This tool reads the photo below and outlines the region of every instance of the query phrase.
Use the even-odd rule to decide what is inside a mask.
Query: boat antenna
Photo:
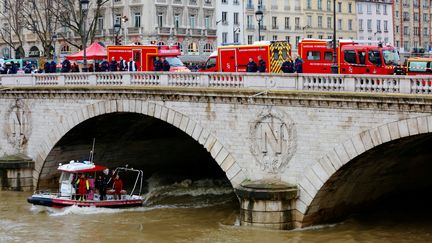
[[[94,155],[95,140],[95,138],[93,138],[93,142],[92,149],[90,152],[90,155],[89,160],[92,164],[93,163]]]

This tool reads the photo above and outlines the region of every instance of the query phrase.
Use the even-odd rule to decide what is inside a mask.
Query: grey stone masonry
[[[35,163],[33,173],[33,185],[37,186],[41,174],[44,170],[46,158],[58,141],[75,126],[93,117],[116,112],[138,113],[157,118],[182,130],[207,150],[222,169],[235,189],[244,181],[274,180],[298,186],[299,192],[291,208],[295,225],[301,225],[302,218],[319,190],[330,177],[352,159],[381,144],[401,138],[432,131],[432,98],[427,95],[429,88],[418,91],[415,80],[402,77],[386,77],[377,82],[365,82],[366,78],[377,81],[378,77],[351,77],[351,92],[347,92],[341,83],[332,82],[332,76],[272,76],[250,75],[230,83],[230,75],[238,78],[238,74],[217,74],[222,77],[217,85],[216,74],[177,74],[183,77],[183,84],[193,77],[213,86],[145,86],[101,86],[96,79],[89,79],[90,85],[76,86],[73,76],[37,75],[22,80],[15,76],[1,76],[0,101],[0,155],[22,153],[31,158]],[[411,83],[402,92],[398,85],[405,82]]]

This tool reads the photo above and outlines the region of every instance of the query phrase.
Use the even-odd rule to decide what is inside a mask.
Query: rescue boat
[[[30,204],[57,208],[61,208],[75,205],[81,207],[98,207],[115,208],[138,207],[143,205],[144,200],[141,195],[143,176],[143,171],[126,167],[117,167],[112,173],[112,175],[118,175],[122,178],[129,178],[136,177],[132,188],[128,194],[126,190],[122,190],[120,198],[115,199],[113,187],[113,178],[111,177],[106,181],[107,185],[106,198],[101,198],[100,193],[96,190],[94,182],[98,176],[104,174],[103,176],[108,175],[109,169],[104,166],[96,165],[90,161],[71,161],[67,164],[60,164],[58,168],[61,173],[59,184],[59,191],[55,193],[43,192],[36,192],[30,197],[27,200]],[[85,198],[79,198],[77,194],[76,179],[83,174],[87,175],[87,181],[89,188]]]

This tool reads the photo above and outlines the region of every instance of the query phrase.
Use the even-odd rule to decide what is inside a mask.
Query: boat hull
[[[133,199],[111,200],[105,200],[101,201],[89,200],[84,201],[68,199],[56,198],[41,197],[37,196],[32,196],[27,199],[28,202],[34,205],[46,206],[56,208],[61,208],[75,205],[81,207],[92,207],[115,208],[122,208],[135,207],[139,207],[143,205],[143,199]]]

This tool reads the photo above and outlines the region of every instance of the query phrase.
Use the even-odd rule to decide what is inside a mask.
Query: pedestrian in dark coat
[[[101,72],[107,72],[109,69],[109,64],[107,60],[105,58],[100,65]]]
[[[170,65],[168,61],[163,57],[161,58],[162,64],[162,70],[165,71],[170,71]]]
[[[67,59],[66,59],[62,62],[62,66],[61,71],[63,73],[67,73],[71,71],[71,64],[69,60]]]
[[[99,192],[100,198],[100,200],[102,200],[106,199],[106,195],[107,183],[105,176],[101,175],[99,175],[95,182],[95,186],[96,188]]]
[[[32,73],[32,66],[30,62],[26,61],[24,68],[24,73],[28,74]]]
[[[117,66],[118,66],[117,62],[114,57],[112,57],[112,61],[110,63],[110,71],[113,72],[117,71]]]
[[[44,65],[44,72],[46,73],[50,73],[51,69],[50,68],[50,63],[47,61]]]
[[[297,73],[301,73],[303,72],[302,69],[303,60],[298,56],[297,55],[294,63],[295,72]]]
[[[289,57],[287,57],[285,62],[282,65],[281,70],[285,73],[294,73],[294,65],[292,61]]]
[[[266,72],[266,63],[262,58],[262,56],[258,56],[259,63],[257,64],[259,64],[258,67],[258,72]]]
[[[253,58],[249,58],[249,61],[247,65],[246,72],[256,72],[257,70],[257,65],[254,61]]]
[[[119,71],[127,71],[128,69],[127,63],[126,60],[123,59],[123,57],[120,57],[119,66]]]
[[[56,63],[53,59],[53,61],[51,61],[50,68],[50,73],[56,73],[57,69],[56,71]]]
[[[159,57],[155,57],[154,66],[154,71],[161,71],[163,70],[162,65],[162,63]]]

